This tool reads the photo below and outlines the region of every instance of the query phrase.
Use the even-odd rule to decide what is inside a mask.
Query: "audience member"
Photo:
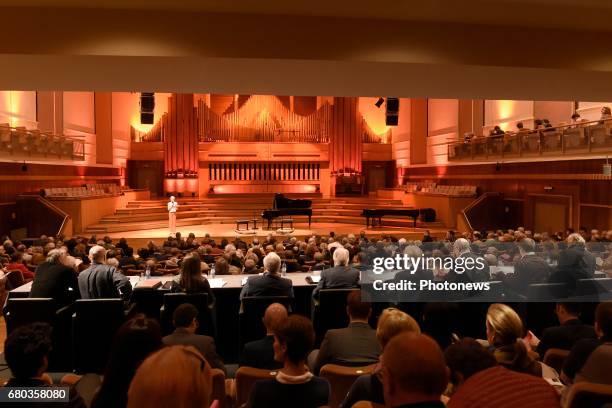
[[[356,288],[359,287],[359,282],[360,274],[358,270],[348,265],[349,261],[349,251],[343,247],[339,247],[334,250],[333,254],[334,268],[322,270],[320,280],[313,292],[313,298],[318,300],[320,289],[326,289]]]
[[[403,333],[392,338],[386,347],[384,353],[381,358],[384,399],[387,407],[408,408],[444,408],[445,404],[441,400],[441,396],[448,384],[448,375],[442,351],[434,340],[425,335],[412,333]]]
[[[4,349],[4,358],[13,375],[3,387],[51,387],[52,385],[49,381],[49,377],[45,375],[48,364],[48,357],[52,346],[51,335],[51,327],[44,323],[35,323],[19,327],[11,332],[5,340]],[[58,407],[85,408],[85,404],[79,394],[71,386],[69,394],[69,403],[59,403],[52,405]],[[32,402],[25,404],[21,402],[10,403],[4,402],[2,407],[39,407],[48,406],[49,404]]]
[[[409,315],[395,308],[388,308],[383,311],[379,318],[376,333],[377,339],[383,354],[386,346],[393,337],[406,332],[410,332],[420,334],[421,332],[417,322]],[[354,382],[341,406],[344,408],[351,408],[356,402],[364,400],[380,404],[385,403],[381,378],[381,368],[379,364],[375,369],[373,374],[366,374],[361,376]]]
[[[202,355],[192,346],[177,345],[163,348],[146,358],[136,372],[129,387],[127,408],[158,407],[197,408],[210,407],[212,391],[212,376],[210,367]]]
[[[506,275],[502,272],[498,273],[495,277],[503,281],[505,288],[517,294],[527,296],[528,288],[530,284],[547,282],[551,273],[551,268],[546,261],[535,253],[536,247],[535,240],[528,238],[523,238],[517,244],[520,256],[520,258],[514,265],[514,273]]]
[[[458,338],[457,334],[459,327],[458,322],[460,319],[459,307],[456,303],[444,302],[430,302],[425,305],[423,312],[423,326],[422,324],[423,333],[428,335],[434,339],[443,351]]]
[[[349,317],[349,325],[345,328],[327,330],[315,360],[313,372],[318,375],[322,366],[329,363],[352,366],[367,365],[377,362],[380,354],[380,346],[376,339],[376,332],[370,326],[368,322],[372,311],[371,302],[363,301],[360,290],[355,290],[350,292],[347,298],[347,313]]]
[[[272,303],[266,310],[263,319],[263,323],[266,329],[266,336],[262,339],[249,342],[244,345],[239,365],[269,370],[279,369],[283,366],[282,362],[274,360],[274,335],[278,328],[288,316],[286,308],[282,304],[276,303]]]
[[[288,296],[290,299],[294,297],[292,284],[291,280],[280,276],[281,259],[276,253],[270,252],[264,259],[264,267],[265,271],[263,275],[259,276],[250,276],[242,288],[240,295],[240,299],[249,296]]]
[[[595,331],[598,339],[582,339],[576,342],[564,364],[561,377],[564,383],[569,384],[573,382],[585,381],[610,384],[610,369],[612,361],[612,302],[601,302],[596,308],[595,317]]]
[[[53,298],[59,307],[65,306],[71,303],[80,297],[79,288],[75,271],[71,268],[65,265],[66,257],[66,253],[59,249],[52,249],[47,255],[46,261],[37,266],[34,280],[32,284],[29,297],[34,298]]]
[[[23,253],[16,251],[10,255],[10,262],[5,267],[7,271],[16,270],[20,270],[25,280],[30,280],[34,278],[34,273],[30,271],[27,267],[23,262]]]
[[[559,259],[557,268],[552,274],[550,278],[550,282],[565,282],[570,289],[575,289],[577,280],[592,278],[595,270],[595,257],[586,249],[585,240],[580,234],[572,233],[567,238],[567,248],[559,253]]]
[[[249,396],[248,406],[252,408],[265,407],[296,407],[313,408],[327,405],[330,393],[330,387],[327,381],[315,376],[309,372],[306,366],[306,359],[314,344],[315,335],[312,323],[305,317],[298,315],[291,315],[283,321],[275,333],[274,350],[275,360],[283,362],[283,366],[278,372],[274,379],[259,380],[254,385]]]
[[[109,298],[121,298],[125,300],[129,299],[131,295],[132,289],[130,282],[127,277],[114,267],[105,264],[106,256],[106,250],[103,246],[96,245],[90,249],[89,255],[92,262],[88,268],[79,274],[78,278],[78,282],[81,298],[86,299]]]
[[[91,404],[91,408],[101,408],[111,406],[121,408],[127,406],[127,396],[129,385],[138,367],[148,355],[162,347],[161,328],[155,320],[147,318],[143,315],[138,315],[123,324],[115,334],[107,365],[104,374],[102,383]],[[98,378],[92,379],[91,375],[87,375],[80,380],[90,383]]]
[[[173,278],[172,290],[173,292],[196,293],[206,293],[208,296],[208,305],[212,308],[215,304],[215,296],[206,277],[202,273],[202,268],[199,256],[195,253],[191,253],[183,258],[180,269],[180,274]]]
[[[596,339],[596,334],[593,326],[583,324],[579,319],[581,307],[581,303],[575,302],[567,302],[565,303],[557,303],[555,309],[556,315],[560,324],[559,326],[547,328],[543,332],[540,341],[537,346],[537,351],[542,359],[543,359],[547,351],[552,348],[570,350],[579,339]]]
[[[451,397],[446,407],[451,408],[480,408],[484,407],[499,408],[530,407],[559,408],[559,399],[556,390],[543,379],[509,370],[498,365],[492,354],[473,339],[465,338],[449,347],[444,354],[447,366],[450,372],[450,380],[452,387]]]
[[[187,345],[194,346],[201,353],[212,368],[218,368],[226,372],[226,369],[220,357],[217,353],[214,338],[208,336],[195,334],[199,326],[197,307],[189,303],[184,303],[176,308],[173,315],[173,322],[175,329],[173,333],[163,338],[163,343],[167,345]]]

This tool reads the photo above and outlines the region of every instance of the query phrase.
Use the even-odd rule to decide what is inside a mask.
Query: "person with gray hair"
[[[312,295],[314,299],[318,301],[319,297],[319,293],[321,289],[344,289],[359,288],[360,272],[358,270],[349,265],[349,251],[345,248],[341,246],[334,250],[333,255],[334,267],[327,269],[321,271],[321,277],[319,282],[314,290]]]
[[[60,249],[52,249],[47,255],[45,262],[38,265],[35,271],[35,275],[29,295],[32,298],[53,298],[57,303],[58,307],[65,306],[73,302],[80,297],[78,287],[77,276],[75,270],[66,265],[66,252]]]
[[[119,270],[112,266],[105,263],[106,259],[106,250],[103,246],[96,245],[91,248],[89,252],[89,256],[92,262],[89,268],[80,273],[78,277],[79,291],[83,299],[114,298],[121,298],[128,301],[132,292],[131,284],[128,278]]]
[[[455,257],[455,269],[449,272],[448,276],[448,280],[456,282],[462,282],[466,283],[473,282],[481,282],[489,280],[489,269],[484,258],[479,257],[472,253],[469,240],[462,238],[457,238],[453,244],[453,250]]]
[[[594,275],[596,264],[595,256],[586,248],[586,243],[583,237],[577,233],[571,233],[567,238],[567,247],[560,252],[557,268],[552,273],[549,280],[551,282],[561,282],[566,283],[571,292],[575,289],[577,280],[582,279],[591,279]]]
[[[281,259],[275,252],[271,252],[264,257],[263,262],[265,271],[262,275],[252,276],[248,278],[241,291],[240,296],[241,301],[244,297],[263,296],[286,296],[290,298],[294,297],[292,282],[290,279],[283,278],[280,274]]]
[[[495,276],[496,279],[503,281],[505,288],[510,292],[526,296],[530,284],[541,283],[546,283],[552,273],[552,269],[542,257],[536,254],[536,245],[534,240],[530,238],[523,238],[517,244],[519,252],[521,258],[514,264],[514,273],[506,276],[503,272],[497,273]]]

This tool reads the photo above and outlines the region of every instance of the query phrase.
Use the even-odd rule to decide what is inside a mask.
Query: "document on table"
[[[220,288],[226,285],[227,283],[228,282],[221,278],[209,278],[208,281],[210,285],[211,288]]]

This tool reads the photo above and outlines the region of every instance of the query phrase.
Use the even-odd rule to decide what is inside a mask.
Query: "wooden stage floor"
[[[194,233],[199,240],[207,233],[217,241],[224,238],[232,239],[239,235],[244,241],[249,242],[256,237],[260,239],[264,238],[270,233],[279,236],[290,235],[302,239],[313,234],[326,235],[333,231],[336,235],[344,235],[352,233],[358,235],[361,231],[365,231],[367,236],[378,237],[382,234],[388,234],[411,240],[421,239],[427,228],[413,228],[386,226],[365,229],[365,225],[342,223],[312,223],[310,229],[307,223],[296,223],[294,231],[290,234],[279,232],[275,230],[261,229],[262,225],[258,223],[259,230],[237,233],[235,229],[235,224],[223,223],[216,224],[200,224],[177,227],[177,231],[186,237],[190,233]],[[167,228],[158,228],[145,230],[128,231],[104,234],[115,240],[121,238],[126,238],[132,247],[137,248],[145,245],[149,240],[153,240],[156,244],[161,244],[170,233]],[[443,239],[446,233],[446,229],[440,228],[429,228],[430,234]],[[102,238],[101,233],[97,238]]]

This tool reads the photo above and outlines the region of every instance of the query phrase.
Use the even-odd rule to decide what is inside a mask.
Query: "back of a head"
[[[595,314],[595,320],[598,331],[601,333],[602,338],[606,341],[612,341],[612,301],[605,301],[607,302],[602,302],[597,306]]]
[[[350,318],[352,319],[367,320],[370,315],[372,306],[371,302],[362,300],[362,294],[360,290],[353,290],[348,294],[347,299],[347,310]]]
[[[456,252],[460,253],[470,251],[470,244],[468,240],[464,238],[460,238],[456,240],[455,239],[453,246]]]
[[[4,353],[5,359],[14,377],[18,379],[27,379],[42,374],[45,368],[45,358],[48,354],[51,348],[51,328],[48,324],[42,323],[34,323],[28,325],[22,326],[12,331],[5,340],[4,349]]]
[[[388,308],[383,311],[379,318],[376,333],[378,341],[383,349],[384,349],[390,340],[395,336],[401,333],[410,332],[420,334],[421,332],[419,325],[411,316],[398,309],[392,308]]]
[[[197,319],[199,313],[197,308],[193,305],[189,303],[185,303],[178,306],[175,310],[173,314],[173,323],[176,328],[182,328],[189,327],[192,323],[194,319]]]
[[[384,372],[383,378],[385,393],[385,399],[386,403],[401,405],[401,395],[411,394],[423,402],[427,400],[438,400],[446,388],[448,383],[447,369],[442,351],[433,339],[425,335],[414,333],[402,333],[391,339],[385,349],[381,359]]]
[[[498,346],[515,344],[518,340],[524,336],[524,327],[520,318],[514,310],[505,304],[497,303],[491,305],[488,310],[486,318],[487,330],[491,330],[491,336],[493,339],[493,345]]]
[[[295,364],[298,364],[305,361],[308,354],[313,349],[315,338],[315,332],[311,321],[305,317],[300,315],[291,315],[280,324],[275,333],[280,343],[286,345],[286,353],[285,358]]]
[[[279,256],[274,252],[270,252],[269,254],[265,256],[263,261],[264,265],[264,268],[270,273],[277,274],[280,270],[281,264],[281,260]]]
[[[216,259],[214,267],[215,267],[215,272],[220,275],[225,275],[229,274],[229,264],[225,258],[221,256]]]
[[[212,391],[212,380],[210,368],[201,354],[192,346],[177,345],[163,348],[146,358],[136,372],[129,388],[127,408],[153,407],[157,406],[181,408],[209,407]]]
[[[288,316],[288,312],[284,305],[277,303],[273,303],[267,307],[263,318],[263,322],[268,332],[274,333],[278,328],[284,321]]]
[[[344,266],[348,264],[349,258],[349,251],[346,249],[342,247],[336,247],[336,248],[333,253],[333,256],[334,266]]]
[[[102,263],[103,263],[106,256],[106,250],[103,246],[99,245],[95,245],[90,249],[89,254],[90,259],[97,262]]]
[[[463,338],[458,342],[450,345],[444,352],[445,361],[450,371],[450,380],[455,386],[460,384],[474,374],[486,369],[497,365],[497,362],[492,353],[475,340],[470,338]]]
[[[519,249],[526,253],[535,251],[535,242],[533,239],[529,238],[524,238],[519,241],[518,240],[518,245]]]

